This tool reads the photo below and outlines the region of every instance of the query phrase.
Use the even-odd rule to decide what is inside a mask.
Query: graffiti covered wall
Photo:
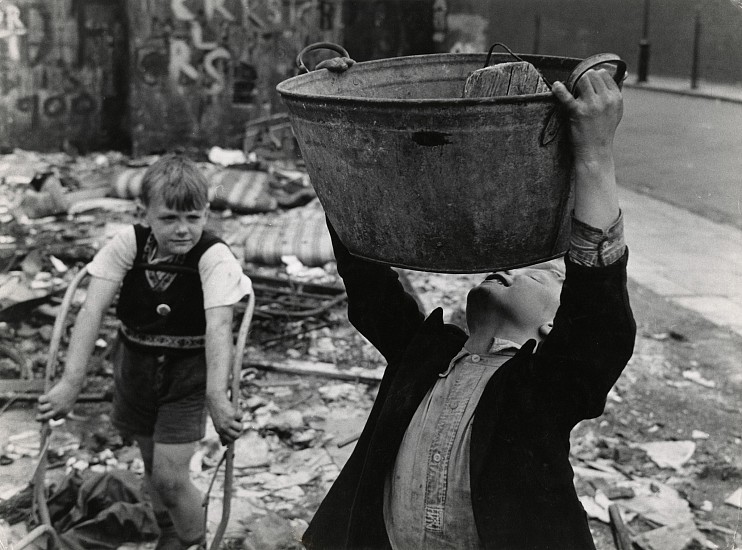
[[[93,148],[125,146],[126,80],[127,57],[125,25],[121,2],[117,0],[0,0],[0,146],[55,150],[71,147],[83,151]]]
[[[342,0],[130,0],[128,4],[132,64],[131,109],[134,152],[143,154],[171,149],[177,146],[200,147],[215,145],[240,147],[245,121],[268,115],[281,105],[274,88],[280,81],[295,74],[295,57],[302,47],[313,42],[325,40],[339,42]]]

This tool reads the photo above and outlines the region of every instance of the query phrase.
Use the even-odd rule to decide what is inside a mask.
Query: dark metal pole
[[[698,89],[699,69],[700,48],[701,28],[701,19],[700,10],[696,12],[694,29],[693,50],[691,73],[691,89]]]
[[[646,82],[648,75],[650,51],[649,34],[650,2],[650,0],[644,0],[643,23],[642,37],[639,43],[638,81],[639,82]]]
[[[538,54],[540,49],[541,24],[541,18],[540,14],[536,14],[534,22],[534,35],[533,50],[533,54]]]

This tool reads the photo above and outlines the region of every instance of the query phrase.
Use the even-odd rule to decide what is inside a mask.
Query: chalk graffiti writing
[[[20,88],[23,71],[40,64],[48,49],[46,44],[51,38],[46,34],[49,29],[49,16],[41,4],[29,7],[23,12],[15,5],[0,1],[0,58],[3,68],[0,84],[0,100],[20,114],[25,116],[30,126],[34,128],[44,119],[51,121],[58,120],[67,115],[82,116],[96,113],[98,109],[98,100],[84,89],[73,73],[68,73],[66,82],[57,84],[57,88],[47,80],[47,71],[42,69],[39,82],[41,88],[33,93],[22,92]],[[24,13],[30,20],[26,25],[23,20]]]
[[[0,40],[6,41],[7,57],[12,61],[21,61],[19,37],[26,34],[27,30],[21,19],[21,14],[19,8],[12,4],[8,4],[0,3]]]
[[[215,13],[219,13],[223,18],[231,22],[236,21],[235,17],[224,5],[224,0],[204,0],[204,11],[206,16],[209,20],[213,19]],[[171,8],[176,18],[182,20],[193,20],[196,18],[195,14],[188,9],[185,5],[185,0],[171,0]]]
[[[75,95],[70,96],[63,94],[52,95],[44,97],[38,94],[33,94],[17,98],[15,102],[15,106],[18,111],[30,115],[32,121],[37,121],[40,114],[49,119],[56,119],[68,113],[81,116],[94,113],[97,109],[97,102],[91,95],[83,91]]]
[[[171,0],[171,7],[173,14],[177,20],[188,22],[190,33],[190,45],[183,37],[177,38],[171,38],[169,52],[169,75],[172,81],[177,83],[183,75],[192,81],[197,82],[205,76],[208,82],[204,89],[208,95],[217,95],[224,90],[226,82],[224,70],[220,69],[221,61],[229,66],[232,57],[229,51],[217,42],[205,40],[202,22],[199,17],[185,5],[185,0]],[[226,8],[223,0],[203,0],[203,13],[207,22],[211,22],[217,14],[228,23],[236,22],[236,16]],[[194,60],[199,58],[200,62],[194,65]],[[194,50],[204,55],[194,55]]]
[[[191,48],[185,41],[178,39],[172,39],[170,43],[170,66],[169,68],[171,80],[177,81],[181,73],[193,80],[199,79],[199,73],[197,69],[191,65],[190,61],[191,55]]]
[[[35,66],[43,62],[53,48],[51,16],[43,5],[29,5],[25,7],[25,24],[27,31],[25,38],[25,45],[28,56],[28,62],[31,67]]]

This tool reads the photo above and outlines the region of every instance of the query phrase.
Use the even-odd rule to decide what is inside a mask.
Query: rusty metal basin
[[[568,243],[572,197],[572,163],[566,128],[553,93],[470,99],[461,98],[467,75],[485,65],[486,54],[431,54],[362,62],[339,74],[321,70],[289,78],[276,86],[286,105],[310,178],[326,214],[352,254],[378,262],[417,270],[454,273],[484,272],[532,264],[565,254]],[[533,64],[549,82],[566,81],[581,59],[550,56],[521,55],[522,59]],[[509,54],[492,54],[492,63],[512,61]]]

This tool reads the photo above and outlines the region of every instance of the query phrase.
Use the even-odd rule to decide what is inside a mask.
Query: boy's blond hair
[[[140,198],[145,207],[149,206],[155,198],[160,197],[167,208],[184,212],[204,209],[208,204],[208,182],[194,161],[181,154],[166,154],[148,167],[143,177]]]

